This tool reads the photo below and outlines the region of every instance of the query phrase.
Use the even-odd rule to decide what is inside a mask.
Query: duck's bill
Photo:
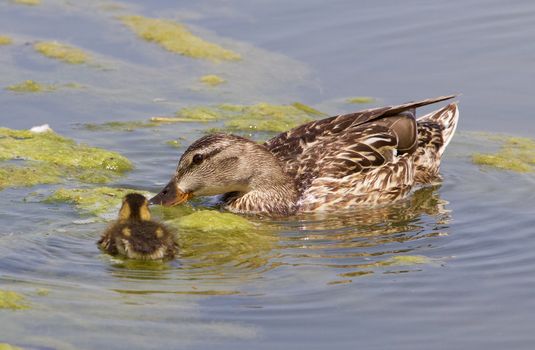
[[[173,180],[166,185],[162,191],[148,201],[151,204],[156,204],[166,206],[174,206],[185,202],[194,196],[190,193],[185,193],[179,190],[176,185]]]

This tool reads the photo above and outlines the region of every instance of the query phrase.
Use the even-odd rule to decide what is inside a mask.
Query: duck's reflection
[[[440,198],[438,191],[440,186],[420,188],[403,201],[387,206],[376,208],[365,208],[326,217],[319,220],[317,216],[306,217],[299,227],[299,234],[294,234],[287,238],[288,258],[299,258],[301,264],[312,264],[335,268],[341,277],[355,277],[372,274],[377,271],[388,273],[409,271],[408,267],[418,265],[434,263],[432,259],[425,257],[421,247],[429,247],[437,237],[447,234],[451,213],[446,207],[448,202]]]

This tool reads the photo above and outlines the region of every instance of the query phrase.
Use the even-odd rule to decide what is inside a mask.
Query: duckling
[[[151,215],[148,206],[148,201],[144,196],[138,193],[130,193],[125,196],[120,210],[118,220],[111,224],[102,235],[98,243],[99,247],[103,250],[112,255],[121,255],[128,258],[146,260],[169,259],[173,258],[178,251],[178,247],[172,232],[162,224],[151,220]]]
[[[236,213],[275,216],[286,216],[304,212],[335,211],[362,206],[384,205],[405,197],[415,185],[431,184],[440,178],[439,169],[441,158],[455,131],[458,119],[458,103],[453,103],[416,119],[416,108],[455,98],[451,95],[393,106],[380,107],[310,122],[280,134],[261,144],[239,136],[218,133],[205,136],[194,142],[181,157],[172,180],[149,202],[169,206],[180,204],[195,196],[211,196],[221,194],[223,208]]]

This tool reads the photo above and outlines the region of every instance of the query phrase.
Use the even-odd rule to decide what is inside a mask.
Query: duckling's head
[[[171,180],[160,193],[149,201],[153,204],[159,204],[170,206],[182,203],[195,196],[209,196],[233,192],[244,193],[273,181],[285,181],[282,169],[279,163],[271,153],[263,146],[248,139],[234,135],[218,133],[205,136],[193,143],[185,152],[180,159],[175,173]]]
[[[148,202],[145,196],[138,193],[130,193],[125,196],[119,213],[119,220],[122,221],[132,220],[133,221],[147,221],[151,219],[151,215],[148,206]]]
[[[119,219],[106,229],[98,242],[99,246],[105,251],[113,255],[121,255],[128,258],[146,260],[152,260],[172,258],[177,253],[178,249],[174,234],[162,224],[150,220],[151,216],[148,207],[148,201],[143,195],[136,193],[130,193],[125,196],[119,214]]]

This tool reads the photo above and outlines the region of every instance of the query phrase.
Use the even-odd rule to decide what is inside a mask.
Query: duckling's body
[[[146,260],[170,259],[176,255],[178,248],[173,233],[160,223],[151,220],[150,213],[147,200],[142,194],[132,193],[125,196],[122,206],[119,212],[119,219],[108,227],[98,242],[99,247],[111,255],[121,255],[128,258]]]
[[[308,123],[274,137],[262,145],[239,136],[222,134],[208,135],[194,142],[181,157],[174,177],[158,195],[151,199],[151,203],[173,205],[181,203],[194,196],[207,196],[223,194],[222,203],[225,209],[238,213],[284,216],[302,212],[338,210],[355,206],[385,204],[406,196],[415,185],[433,183],[439,176],[439,168],[441,157],[455,130],[458,118],[457,103],[452,103],[443,108],[416,119],[416,108],[453,98],[453,95],[400,105],[371,109],[349,114],[336,116]]]

